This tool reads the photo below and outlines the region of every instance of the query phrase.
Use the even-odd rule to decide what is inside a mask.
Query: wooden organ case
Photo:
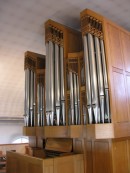
[[[23,133],[26,135],[31,136],[35,136],[35,127],[38,126],[43,126],[44,124],[44,118],[45,109],[44,111],[45,105],[44,107],[45,103],[44,97],[45,93],[45,55],[38,54],[33,52],[28,51],[26,52],[25,53],[25,61],[24,65],[25,73],[25,112],[24,117],[25,121],[25,125],[23,129]]]
[[[47,59],[45,77],[45,97],[44,122],[43,126],[37,124],[33,127],[24,127],[24,134],[30,137],[30,146],[34,152],[36,148],[42,151],[46,149],[47,142],[48,138],[51,143],[52,150],[55,150],[60,145],[59,141],[63,140],[66,145],[71,138],[73,147],[72,152],[69,156],[57,157],[52,161],[43,157],[45,159],[40,159],[30,156],[15,156],[18,154],[10,153],[7,154],[7,168],[9,168],[8,157],[12,162],[11,158],[26,158],[26,164],[36,165],[31,171],[42,173],[60,173],[57,171],[68,173],[68,170],[72,173],[125,173],[130,173],[130,117],[130,111],[129,107],[130,99],[130,95],[129,88],[130,84],[129,80],[130,74],[130,51],[129,47],[130,43],[130,33],[102,16],[88,9],[81,12],[81,25],[82,37],[80,33],[53,21],[49,20],[45,23]],[[83,49],[82,46],[81,40],[83,40]],[[69,169],[64,169],[67,165]],[[45,146],[42,145],[44,140]]]
[[[130,33],[102,16],[90,10],[84,10],[81,14],[81,27],[84,46],[84,58],[86,70],[86,85],[88,117],[90,118],[89,122],[86,126],[85,152],[86,154],[86,172],[93,173],[120,173],[124,172],[126,173],[130,172],[129,161],[129,151],[130,147],[129,143],[130,129],[130,123],[129,100],[130,95],[129,92],[129,79],[130,73],[129,69],[130,65],[130,58],[129,60],[130,53],[129,49],[130,41]],[[89,111],[90,107],[93,109],[92,118]],[[99,110],[99,114],[96,114],[95,107],[97,106]],[[89,100],[89,90],[92,94]],[[90,80],[87,75],[90,73]],[[89,81],[91,86],[89,89]],[[105,101],[101,100],[104,98]]]

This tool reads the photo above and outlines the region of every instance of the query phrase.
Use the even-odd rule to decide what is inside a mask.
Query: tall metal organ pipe
[[[99,104],[98,91],[97,80],[96,65],[95,57],[94,48],[94,44],[93,37],[89,32],[88,35],[88,49],[90,61],[90,65],[91,79],[92,95],[92,108],[94,116],[94,122],[97,123],[98,123],[98,117],[100,113],[99,112]]]
[[[79,82],[78,75],[76,76],[77,84],[77,96],[78,106],[77,110],[78,108],[78,119],[77,124],[80,124],[81,123],[80,112],[80,93]]]
[[[92,124],[93,120],[92,107],[91,92],[90,76],[90,65],[89,61],[88,48],[88,44],[87,37],[85,36],[83,37],[84,47],[84,59],[85,69],[86,83],[86,92],[87,102],[88,116],[88,120],[89,124]]]
[[[37,85],[37,125],[40,126],[44,126],[44,86],[42,82],[40,80],[39,83]]]
[[[54,46],[52,42],[50,40],[49,45],[49,51],[50,65],[50,84],[49,82],[50,86],[49,85],[50,89],[50,125],[54,126],[53,125],[54,121],[55,105],[55,102],[54,104],[55,99],[54,90]]]
[[[104,103],[105,100],[104,95],[104,88],[103,77],[102,64],[100,51],[100,47],[99,38],[98,38],[95,36],[94,35],[95,43],[96,59],[97,65],[97,69],[98,85],[99,99],[100,105],[100,109],[101,117],[99,117],[99,122],[105,123],[104,122],[104,109],[105,109],[104,105],[105,101]]]
[[[60,72],[59,74],[60,70],[60,66],[59,51],[59,47],[55,42],[55,99],[56,113],[56,121],[57,121],[56,123],[59,127],[60,123],[60,119],[61,107],[60,98],[61,100],[60,93],[61,95],[60,90]]]
[[[40,91],[39,82],[37,85],[37,125],[40,126]]]
[[[50,71],[49,73],[50,69],[49,71],[50,67],[50,65],[49,61],[50,63],[49,58],[49,42],[47,42],[46,45],[46,65],[45,80],[46,94],[45,98],[46,96],[46,121],[47,125],[50,125],[50,117],[49,113],[50,109],[50,86],[49,88],[50,85],[49,83],[50,79],[50,75],[49,77]]]
[[[33,93],[34,91],[33,100],[33,108],[34,116],[33,114],[34,127],[36,124],[35,120],[36,106],[36,86],[35,88],[36,84],[36,76],[34,71],[33,87]]]
[[[106,62],[105,52],[104,45],[104,41],[100,39],[101,53],[102,60],[103,70],[103,78],[104,82],[105,94],[105,109],[106,107],[105,112],[105,121],[109,122],[110,124],[111,120],[110,110],[109,99],[109,94],[108,79],[107,75]]]
[[[73,126],[75,123],[75,119],[74,116],[75,118],[74,113],[75,115],[74,108],[74,90],[73,77],[73,73],[71,72],[69,72],[70,78],[70,101],[71,113],[71,117],[70,121],[72,122],[70,122]]]
[[[30,70],[30,97],[29,95],[30,99],[30,126],[33,126],[33,72],[34,71]]]
[[[64,50],[62,46],[60,46],[60,68],[61,72],[60,70],[61,76],[60,75],[61,79],[61,113],[62,119],[62,123],[64,126],[66,122],[65,121],[65,86],[64,79],[65,81],[64,76]]]
[[[78,94],[77,90],[78,92],[77,87],[77,79],[76,74],[73,74],[74,88],[74,103],[75,117],[75,123],[77,126],[78,122],[78,95],[76,94]]]

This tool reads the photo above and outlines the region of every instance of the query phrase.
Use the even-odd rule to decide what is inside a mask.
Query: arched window
[[[28,137],[22,136],[20,137],[19,137],[12,141],[14,142],[11,142],[15,144],[18,143],[29,143],[29,141]]]

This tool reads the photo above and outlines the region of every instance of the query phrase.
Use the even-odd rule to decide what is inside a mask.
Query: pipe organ
[[[88,110],[89,124],[96,123],[110,123],[111,121],[109,103],[109,92],[107,75],[106,64],[106,60],[104,48],[103,32],[102,28],[102,22],[91,16],[87,14],[81,17],[81,27],[83,35],[84,51],[85,72],[86,78],[86,90],[87,104]]]
[[[24,111],[25,126],[30,127],[28,126],[32,127],[37,125],[38,126],[43,126],[44,124],[44,104],[45,80],[45,70],[44,72],[45,66],[45,56],[31,52],[27,51],[25,54],[25,61],[24,65],[25,71],[25,113]],[[36,115],[37,113],[37,117]]]
[[[66,125],[68,124],[67,111],[66,113],[67,101],[66,95],[67,87],[67,81],[66,83],[67,78],[66,73],[67,73],[66,68],[66,61],[68,52],[75,51],[80,51],[81,49],[81,37],[80,33],[55,22],[51,20],[48,20],[45,25],[46,43],[46,125],[49,126],[58,125],[56,126],[62,125]],[[77,41],[76,44],[73,44],[73,40]]]
[[[130,173],[130,167],[128,163],[130,162],[130,111],[129,107],[130,103],[130,62],[129,57],[130,33],[99,14],[87,9],[81,12],[81,33],[51,20],[48,20],[45,24],[46,65],[45,68],[45,56],[42,61],[29,56],[25,58],[25,120],[24,135],[29,136],[29,145],[34,154],[37,150],[44,154],[43,159],[38,159],[32,156],[20,156],[17,154],[7,154],[7,170],[10,170],[11,160],[11,156],[17,160],[21,158],[26,160],[26,166],[30,167],[30,161],[34,168],[31,172],[48,173],[105,173]],[[48,143],[50,151],[56,154],[53,158],[47,158],[45,150]],[[56,157],[61,151],[64,152],[69,147],[69,153],[65,152],[63,157]],[[38,60],[39,65],[36,65]]]
[[[68,71],[67,69],[68,75],[68,80],[69,78],[68,85],[68,106],[67,110],[68,110],[69,121],[69,125],[77,125],[86,124],[87,122],[86,102],[86,101],[85,97],[84,99],[85,85],[85,76],[83,58],[83,52],[77,52],[75,53],[70,53],[69,52],[67,61]]]

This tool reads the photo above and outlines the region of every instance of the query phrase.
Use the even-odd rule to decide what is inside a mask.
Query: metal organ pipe
[[[25,126],[34,126],[35,124],[35,71],[34,73],[32,69],[31,71],[28,67],[26,70],[25,68]]]
[[[33,72],[34,71],[30,70],[30,126],[33,126]]]
[[[92,108],[94,116],[94,122],[97,123],[98,123],[99,109],[98,94],[97,78],[96,69],[96,64],[94,50],[94,46],[93,37],[89,32],[88,35],[88,43],[90,63],[91,79],[92,95]]]
[[[50,40],[49,44],[49,48],[50,60],[50,84],[49,82],[50,86],[50,125],[53,125],[54,119],[55,106],[54,103],[55,100],[54,95],[54,46],[52,42]]]
[[[25,126],[29,125],[28,124],[28,109],[27,104],[28,98],[27,85],[28,79],[27,74],[28,76],[27,72],[29,71],[26,69],[25,70],[25,95],[24,108],[24,118]]]
[[[40,80],[39,83],[37,85],[37,117],[38,117],[37,121],[37,125],[40,126],[44,126],[44,87],[42,82]]]
[[[79,85],[78,76],[77,74],[70,71],[69,73],[70,79],[70,113],[71,111],[70,116],[71,116],[70,120],[70,124],[75,125],[81,124],[80,123],[80,102],[79,89]]]
[[[78,120],[77,124],[80,124],[81,123],[80,116],[80,96],[79,83],[78,75],[76,76],[77,82],[77,96],[78,106],[77,110],[78,108]]]
[[[44,86],[42,86],[42,91],[43,95],[42,93],[43,102],[42,107],[43,111],[42,116],[42,126],[44,126]]]
[[[40,82],[40,126],[43,126],[42,122],[43,112],[43,98],[42,95],[43,97],[42,88],[42,84]]]
[[[31,70],[27,69],[27,126],[29,126],[30,118],[30,107],[29,109],[30,105],[30,101],[29,97],[30,93],[29,95],[30,88],[30,84],[29,86],[30,80],[30,71]]]
[[[73,74],[73,76],[74,80],[73,78],[74,84],[74,103],[75,117],[75,124],[78,124],[78,97],[77,93],[78,95],[77,90],[78,92],[77,87],[77,81],[76,74]]]
[[[62,46],[60,46],[60,66],[61,72],[60,70],[61,76],[60,75],[61,79],[60,77],[61,81],[61,108],[62,122],[64,126],[65,124],[65,88],[64,84],[65,86],[64,82],[65,78],[64,80],[64,51]]]
[[[104,90],[103,77],[102,64],[100,51],[100,47],[99,38],[95,37],[94,36],[95,42],[96,58],[97,65],[97,69],[98,83],[99,98],[100,106],[100,110],[101,116],[99,120],[99,122],[105,123],[104,122],[104,102],[105,104],[104,99],[105,99],[104,96]]]
[[[102,63],[103,67],[103,77],[104,81],[105,95],[105,109],[106,107],[105,112],[105,121],[109,122],[110,124],[111,120],[110,111],[109,99],[109,95],[108,80],[107,76],[106,61],[105,52],[104,45],[104,41],[102,40],[100,40],[101,50]]]
[[[40,101],[39,94],[40,96],[39,90],[40,92],[39,87],[39,82],[37,85],[37,125],[40,126]]]
[[[61,92],[60,94],[60,63],[59,59],[60,61],[59,56],[59,47],[56,43],[55,46],[55,98],[56,112],[56,120],[57,120],[56,124],[59,125],[60,125],[60,115],[61,107],[60,98],[61,100],[60,96]]]
[[[49,84],[50,78],[49,74],[50,76],[50,65],[49,61],[50,63],[49,58],[50,60],[49,55],[49,42],[47,42],[46,45],[46,69],[45,76],[46,82],[45,80],[46,93],[46,97],[45,95],[46,99],[46,119],[47,125],[50,125],[50,117],[49,113],[50,109],[50,85]]]
[[[90,65],[89,60],[88,49],[87,36],[85,36],[83,37],[84,47],[84,55],[85,69],[86,83],[86,89],[87,103],[88,114],[88,118],[89,124],[92,124],[93,120],[92,109],[92,105],[91,94],[91,90],[90,75]]]
[[[71,72],[69,72],[70,78],[70,99],[71,113],[71,124],[74,125],[75,123],[74,112],[75,114],[74,109],[74,91],[73,78],[73,73]]]
[[[54,104],[54,49],[53,44],[50,40],[47,44],[46,42],[46,61],[47,59],[46,64],[46,111],[47,125],[53,125],[54,117],[54,113],[55,109]]]
[[[35,83],[36,80],[35,81],[36,78],[35,72],[34,73],[34,74],[33,78],[34,76],[33,83],[33,93],[34,91],[33,98],[33,107],[34,117],[33,115],[34,127],[35,125],[35,120],[36,106],[36,102],[35,104],[36,98],[36,86],[35,88],[36,84],[36,81]]]

